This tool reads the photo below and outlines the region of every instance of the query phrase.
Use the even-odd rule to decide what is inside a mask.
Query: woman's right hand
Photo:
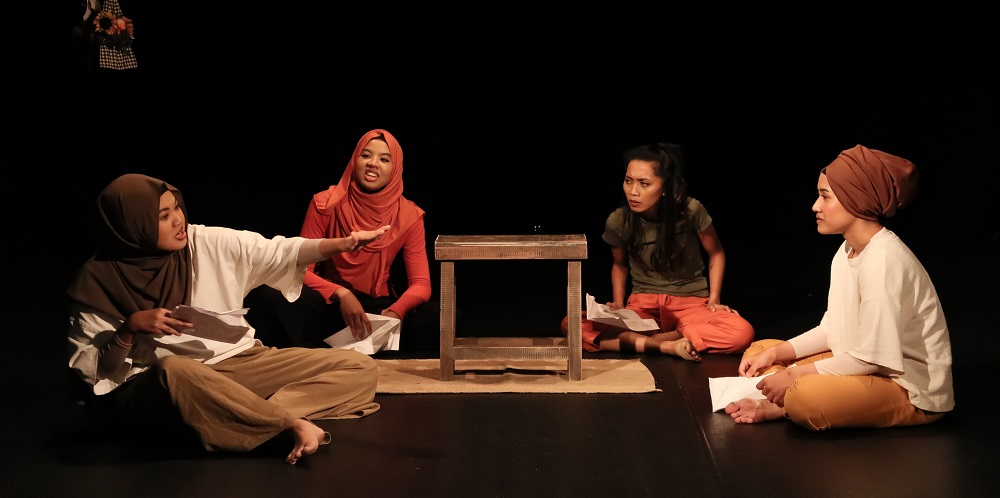
[[[125,320],[124,325],[125,329],[133,334],[143,333],[157,336],[170,335],[181,335],[180,331],[193,327],[193,323],[173,318],[170,315],[170,310],[163,308],[155,308],[157,309],[145,310],[136,312],[131,315]]]
[[[747,377],[752,377],[756,376],[758,372],[768,368],[774,364],[776,360],[776,347],[771,347],[755,355],[744,358],[740,363],[738,372],[740,376]]]

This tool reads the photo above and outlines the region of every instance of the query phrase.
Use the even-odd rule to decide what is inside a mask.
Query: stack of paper
[[[634,331],[645,331],[658,330],[659,328],[655,321],[651,319],[644,319],[632,310],[626,309],[611,310],[606,304],[597,303],[594,297],[588,294],[586,295],[587,305],[587,319],[594,322],[602,323]]]
[[[233,344],[239,341],[249,329],[242,318],[249,309],[245,308],[223,312],[216,312],[200,308],[184,305],[179,305],[171,312],[170,317],[193,323],[193,327],[180,332],[207,339]]]
[[[395,351],[399,349],[400,320],[394,318],[368,313],[367,316],[371,323],[372,332],[367,338],[360,340],[355,339],[348,326],[323,340],[333,348],[350,349],[369,355],[385,350]]]
[[[712,402],[712,412],[723,410],[728,403],[744,399],[767,399],[756,386],[766,375],[758,377],[745,377],[739,376],[731,377],[709,378],[709,384]]]

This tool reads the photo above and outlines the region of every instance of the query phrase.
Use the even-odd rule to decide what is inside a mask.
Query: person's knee
[[[759,353],[769,348],[778,344],[783,341],[775,339],[763,339],[750,342],[746,348],[743,357],[745,358]]]
[[[194,379],[196,375],[195,368],[204,367],[204,364],[187,357],[179,355],[170,355],[161,358],[150,367],[150,374],[156,376],[159,380],[160,384],[166,388],[173,384],[178,384],[181,382],[187,382],[187,379]]]
[[[365,354],[352,350],[347,350],[331,349],[330,352],[335,352],[338,356],[343,354],[347,357],[331,358],[330,363],[334,369],[340,369],[347,368],[351,370],[356,371],[363,375],[377,376],[378,369],[376,361],[371,357]]]
[[[785,394],[784,405],[786,417],[793,422],[810,430],[819,431],[831,428],[831,423],[826,415],[829,408],[830,397],[817,387],[810,376],[805,376],[797,379]]]
[[[363,377],[369,382],[373,384],[377,384],[378,378],[378,369],[376,361],[371,357],[358,353],[362,356],[358,360],[358,367]]]
[[[757,344],[753,342],[754,334],[753,328],[748,325],[741,327],[702,326],[688,326],[683,329],[683,335],[692,341],[699,351],[708,351],[712,353],[726,354],[746,352],[744,356],[753,354],[749,348]],[[758,347],[754,347],[752,351],[759,352],[766,348],[763,344]]]
[[[170,375],[176,372],[183,372],[186,368],[188,359],[186,357],[178,355],[169,355],[161,358],[150,366],[149,371],[161,377],[166,375]]]
[[[377,364],[375,360],[369,356],[361,354],[357,359],[360,368],[366,371],[377,371]]]
[[[593,322],[587,319],[586,311],[581,311],[581,331],[584,333],[591,333],[594,331]],[[562,319],[560,326],[560,330],[563,335],[567,337],[569,329],[569,316],[567,316]]]
[[[731,352],[738,352],[746,350],[753,342],[755,335],[753,327],[748,323],[743,327],[738,328],[733,335],[731,342]]]

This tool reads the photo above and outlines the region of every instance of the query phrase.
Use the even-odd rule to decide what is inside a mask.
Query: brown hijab
[[[97,200],[95,235],[97,247],[94,255],[85,262],[67,291],[70,300],[124,320],[134,312],[158,308],[172,309],[178,304],[190,304],[192,272],[189,263],[190,255],[186,247],[179,251],[165,252],[157,249],[159,229],[159,204],[161,195],[168,190],[174,194],[186,218],[187,214],[180,191],[163,181],[140,174],[126,174],[114,180],[102,191]]]
[[[892,217],[898,208],[906,207],[917,196],[918,173],[913,163],[903,158],[858,145],[853,148],[842,151],[837,158],[823,170],[838,200],[850,213],[859,218],[876,222],[881,217]]]

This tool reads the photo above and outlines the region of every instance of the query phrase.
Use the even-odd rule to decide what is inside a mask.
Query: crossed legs
[[[169,413],[195,432],[203,447],[209,451],[248,451],[279,434],[287,434],[295,442],[285,461],[293,464],[330,440],[327,433],[306,419],[356,418],[372,413],[380,407],[373,401],[378,369],[369,356],[349,350],[288,348],[281,349],[258,346],[214,365],[207,365],[187,357],[171,356],[162,358],[160,363],[120,387],[115,404],[129,420],[141,422],[151,431],[159,430],[158,425],[148,425]]]

